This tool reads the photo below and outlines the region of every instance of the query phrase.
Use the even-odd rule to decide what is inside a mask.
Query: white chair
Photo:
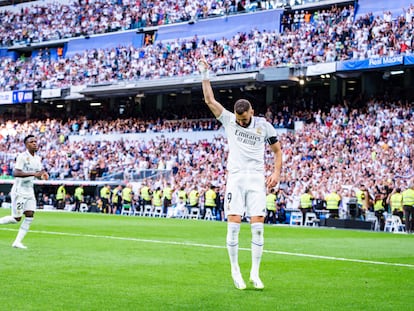
[[[376,217],[374,212],[368,212],[368,210],[365,214],[365,221],[373,222],[372,223],[372,228],[374,231],[378,231],[379,229],[379,225],[378,218]]]
[[[69,211],[73,211],[75,207],[75,206],[74,202],[73,204],[66,204],[64,210]]]
[[[150,205],[145,205],[144,207],[143,216],[147,216],[151,217],[152,215],[153,209],[152,211],[152,206]]]
[[[184,208],[183,211],[183,213],[181,215],[181,219],[188,219],[189,217],[189,213],[188,208]]]
[[[45,204],[43,207],[43,210],[48,211],[54,210],[56,208],[52,205]]]
[[[129,216],[133,214],[132,208],[131,204],[122,204],[121,215],[125,215]]]
[[[391,215],[385,219],[384,232],[389,232],[398,233],[405,232],[405,226],[402,222],[400,217],[395,215]]]
[[[88,210],[88,205],[85,203],[81,203],[80,206],[80,212],[87,212]]]
[[[205,211],[204,220],[215,220],[215,218],[213,216],[211,208],[206,208]]]
[[[174,208],[173,206],[169,206],[167,209],[166,219],[167,218],[173,218],[174,216]]]
[[[195,207],[191,208],[188,216],[189,219],[199,219],[200,217],[200,212],[199,208],[193,208]]]
[[[164,217],[163,208],[162,206],[155,206],[154,209],[153,213],[153,217]]]
[[[303,216],[302,212],[298,211],[300,212],[291,212],[290,219],[290,223],[288,223],[292,226],[293,225],[299,226],[302,226],[303,220]]]
[[[141,205],[138,204],[134,206],[134,209],[133,216],[143,216],[143,209]]]
[[[305,226],[312,226],[314,227],[319,225],[319,219],[317,217],[316,213],[312,212],[307,212],[305,215],[304,227]]]

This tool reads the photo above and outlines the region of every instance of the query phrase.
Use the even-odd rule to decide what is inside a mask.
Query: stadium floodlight
[[[404,71],[402,70],[398,70],[394,71],[391,71],[390,74],[393,75],[397,75],[404,74]]]
[[[99,102],[92,102],[91,101],[90,106],[101,106],[101,103]]]

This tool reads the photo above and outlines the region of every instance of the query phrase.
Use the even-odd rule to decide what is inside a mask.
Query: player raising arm
[[[245,99],[238,99],[234,105],[234,112],[227,111],[215,98],[209,78],[208,64],[204,57],[197,61],[202,78],[202,86],[205,102],[214,115],[223,125],[229,145],[229,153],[227,161],[227,177],[224,209],[228,221],[226,242],[230,260],[232,277],[236,288],[245,289],[246,285],[242,277],[238,261],[238,245],[241,220],[243,215],[250,216],[252,239],[251,245],[252,259],[252,264],[250,272],[250,280],[256,289],[263,289],[264,286],[259,276],[259,271],[264,242],[263,236],[264,228],[264,220],[266,213],[266,188],[272,188],[279,182],[282,163],[282,153],[280,143],[277,137],[276,131],[272,125],[263,118],[254,116],[254,111],[249,101]],[[269,144],[274,154],[274,169],[265,181],[264,163],[265,143]]]

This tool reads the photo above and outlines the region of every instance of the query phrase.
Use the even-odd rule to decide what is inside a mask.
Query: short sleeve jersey
[[[235,114],[225,109],[217,119],[224,125],[229,147],[228,164],[227,168],[230,173],[245,172],[264,172],[264,154],[266,141],[271,137],[276,137],[277,135],[276,131],[274,128],[265,118],[253,116],[250,125],[246,128],[239,126],[236,122]]]
[[[27,151],[20,153],[17,157],[15,165],[15,169],[18,169],[24,172],[36,172],[42,170],[41,158],[36,155],[33,156]],[[35,197],[34,190],[34,184],[33,182],[35,178],[33,175],[28,177],[16,177],[11,191],[20,196],[27,197]]]

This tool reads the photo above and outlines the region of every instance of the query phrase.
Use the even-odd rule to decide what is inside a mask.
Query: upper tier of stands
[[[118,44],[116,48],[96,48],[78,53],[69,58],[62,57],[55,59],[51,57],[50,50],[38,50],[37,54],[33,53],[31,58],[21,58],[17,60],[1,59],[0,67],[3,73],[0,79],[0,90],[16,89],[59,88],[68,86],[115,82],[123,80],[151,79],[164,77],[192,75],[197,72],[194,56],[197,50],[202,51],[212,64],[212,69],[216,74],[243,69],[257,69],[274,66],[307,65],[317,63],[325,63],[348,60],[356,60],[413,53],[413,20],[406,20],[404,16],[392,20],[387,14],[373,18],[366,16],[354,20],[354,11],[352,7],[334,8],[328,10],[316,11],[308,17],[296,12],[292,18],[283,21],[284,31],[279,33],[278,28],[260,29],[263,25],[269,26],[265,21],[247,32],[245,28],[230,38],[222,37],[218,40],[210,40],[195,35],[189,39],[179,38],[168,40],[170,34],[178,37],[181,27],[191,27],[188,24],[168,27],[169,31],[164,33],[166,41],[159,40],[144,42],[144,46],[136,47],[131,41],[129,45]],[[276,10],[271,10],[259,13],[239,17],[248,20],[258,16],[269,16],[270,21]],[[218,19],[215,23],[224,27],[231,19],[226,20]],[[119,38],[139,35],[134,33],[123,33]],[[78,48],[89,46],[79,41]],[[204,21],[197,24],[203,28]],[[99,45],[99,39],[94,43]]]

